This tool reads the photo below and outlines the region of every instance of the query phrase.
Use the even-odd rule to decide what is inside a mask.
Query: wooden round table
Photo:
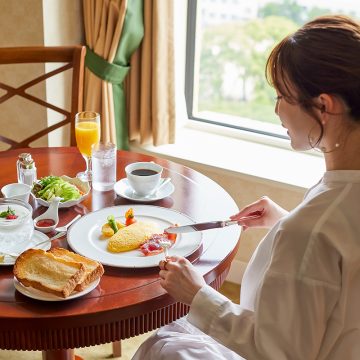
[[[15,290],[12,270],[12,266],[0,266],[0,349],[17,350],[43,350],[43,360],[69,360],[75,357],[72,349],[117,341],[153,330],[171,322],[187,314],[188,307],[175,301],[160,287],[157,267],[134,269],[105,266],[105,273],[96,289],[84,296],[70,301],[48,302],[28,298]],[[171,177],[176,190],[168,197],[150,204],[176,210],[186,214],[196,222],[226,219],[238,210],[234,201],[224,189],[212,180],[196,171],[173,162],[132,152],[117,151],[117,181],[125,177],[124,168],[129,163],[139,161],[154,161],[164,167],[163,177]],[[223,282],[238,248],[240,232],[240,227],[233,226],[226,228],[202,232],[202,246],[189,257],[208,284],[218,289]],[[36,163],[38,178],[49,175],[66,175],[73,177],[85,167],[85,162],[76,148],[66,147],[62,148],[38,148],[24,150],[31,153]],[[131,201],[118,197],[114,191],[101,192],[92,190],[89,196],[80,204],[70,208],[59,210],[60,221],[59,225],[65,224],[78,213],[85,214],[103,208],[116,205],[132,205]],[[0,186],[17,181],[16,174],[16,159],[21,150],[0,152],[0,161],[1,171]],[[31,198],[35,217],[46,210]],[[66,238],[53,241],[52,246],[68,247]]]

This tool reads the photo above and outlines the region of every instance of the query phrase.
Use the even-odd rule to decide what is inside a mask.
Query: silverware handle
[[[224,226],[238,225],[238,221],[234,220],[227,220],[229,221],[224,221]]]
[[[224,222],[224,226],[228,226],[238,224],[236,225],[241,225],[241,223],[239,222],[246,220],[256,219],[262,216],[260,215],[248,215],[250,216],[245,216],[239,219],[239,221],[233,220],[229,220]]]
[[[66,235],[66,231],[62,232],[61,232],[57,234],[52,237],[45,240],[36,244],[35,246],[41,245],[49,242],[51,243],[52,241],[61,237],[65,235]]]
[[[70,225],[71,225],[81,217],[81,215],[79,214],[76,216],[69,222],[65,225],[63,226],[67,229],[68,229]]]

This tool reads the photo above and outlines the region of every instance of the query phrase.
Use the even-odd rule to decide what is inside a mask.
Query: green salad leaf
[[[57,176],[48,176],[40,179],[33,187],[33,192],[35,196],[42,199],[46,201],[51,201],[55,197],[61,197],[61,202],[65,202],[71,200],[76,200],[81,197],[81,193],[78,188],[74,185],[68,182]]]
[[[0,218],[5,218],[9,216],[10,215],[15,215],[15,210],[11,209],[9,205],[7,211],[4,211],[0,213]]]

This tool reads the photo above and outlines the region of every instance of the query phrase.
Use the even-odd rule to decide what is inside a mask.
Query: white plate
[[[87,214],[77,221],[70,229],[67,236],[68,243],[74,251],[82,255],[98,261],[105,265],[128,268],[145,268],[158,266],[159,261],[164,258],[164,253],[150,256],[144,256],[140,250],[136,250],[119,253],[112,253],[107,250],[108,239],[101,239],[101,226],[106,223],[108,215],[114,215],[115,219],[121,222],[125,221],[124,214],[132,206],[135,218],[140,221],[151,222],[156,223],[160,229],[164,229],[176,223],[180,225],[192,224],[194,221],[189,216],[171,209],[149,205],[125,205],[106,208]],[[188,256],[198,249],[201,244],[202,238],[201,232],[192,232],[194,233],[179,234],[175,243],[169,250],[169,255]]]
[[[22,284],[14,277],[14,285],[17,290],[24,295],[37,300],[50,301],[64,301],[74,299],[82,296],[90,292],[97,287],[100,281],[100,278],[97,279],[91,283],[90,283],[88,287],[82,291],[73,293],[69,296],[67,298],[63,298],[50,293],[45,292],[31,287],[27,287]]]
[[[172,194],[175,188],[171,181],[162,187],[159,191],[152,195],[147,197],[142,197],[135,194],[133,190],[130,186],[128,182],[127,178],[124,178],[119,181],[115,183],[114,188],[116,194],[124,198],[137,202],[153,202],[164,198]]]
[[[59,204],[59,208],[67,208],[76,205],[80,203],[86,198],[90,191],[90,186],[88,182],[84,182],[82,181],[78,178],[71,178],[65,175],[62,175],[61,178],[65,180],[79,188],[84,194],[79,199],[75,200],[71,200],[64,202],[60,202]],[[36,196],[32,193],[31,193],[36,199],[40,205],[44,206],[49,207],[50,203],[50,202],[47,201],[40,198],[35,197]]]
[[[2,250],[10,253],[14,252],[15,253],[20,253],[30,248],[37,248],[41,249],[46,250],[50,249],[51,245],[51,242],[46,243],[42,244],[38,247],[37,244],[44,241],[48,239],[49,237],[43,233],[36,230],[34,230],[33,234],[30,240],[25,242],[17,243],[12,244],[10,247],[2,248],[0,243],[0,254]],[[12,265],[14,264],[16,259],[14,257],[6,256],[5,254],[4,261],[0,263],[0,265]]]

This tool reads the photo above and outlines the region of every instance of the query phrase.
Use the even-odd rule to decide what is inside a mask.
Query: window
[[[266,60],[273,46],[285,36],[294,31],[307,21],[317,16],[332,13],[339,13],[360,19],[360,9],[357,0],[319,0],[315,2],[311,0],[189,0],[188,5],[185,93],[188,115],[190,119],[281,138],[288,139],[286,134],[274,112],[276,92],[267,83],[265,77],[265,66]]]

